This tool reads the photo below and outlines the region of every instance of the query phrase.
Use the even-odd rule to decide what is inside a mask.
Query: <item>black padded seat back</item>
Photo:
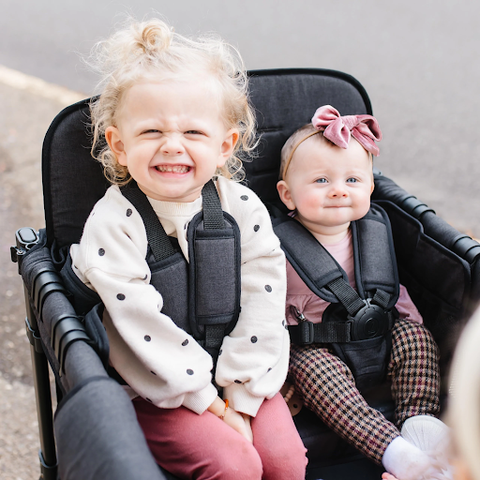
[[[250,72],[250,99],[256,111],[258,126],[258,132],[261,137],[257,150],[257,156],[253,161],[244,163],[248,186],[256,192],[265,203],[281,206],[277,193],[276,184],[278,180],[281,148],[290,135],[301,126],[309,122],[318,107],[328,104],[332,105],[343,115],[372,113],[371,103],[363,86],[351,76],[337,71],[321,69],[299,69],[281,70],[263,70]]]
[[[91,156],[92,135],[90,125],[89,98],[68,107],[58,114],[52,123],[44,139],[42,155],[42,174],[45,217],[48,243],[55,241],[59,248],[79,241],[86,220],[95,203],[102,197],[109,185],[103,174],[103,166]]]
[[[267,203],[279,203],[276,189],[281,149],[288,136],[300,126],[309,122],[315,111],[320,105],[331,104],[343,114],[356,114],[371,113],[371,105],[366,91],[354,78],[341,72],[320,69],[262,70],[250,72],[250,99],[256,111],[259,133],[261,137],[256,157],[252,162],[245,162],[247,177],[246,182]],[[64,109],[55,119],[45,137],[42,156],[43,187],[47,235],[50,245],[54,240],[58,248],[79,241],[83,226],[93,206],[103,195],[108,186],[100,164],[92,158],[90,152],[92,137],[87,99]]]

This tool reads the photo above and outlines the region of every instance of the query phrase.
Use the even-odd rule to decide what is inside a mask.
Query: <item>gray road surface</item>
[[[339,0],[334,2],[323,0],[244,0],[238,3],[215,0],[194,1],[124,0],[94,1],[48,0],[44,2],[0,0],[0,64],[91,95],[97,79],[84,66],[80,57],[87,55],[94,42],[107,35],[126,11],[142,18],[155,9],[166,17],[179,32],[187,34],[208,31],[218,32],[241,50],[248,68],[295,67],[325,67],[345,71],[357,77],[367,89],[384,133],[378,165],[381,170],[431,206],[443,217],[460,229],[480,237],[480,195],[477,183],[480,171],[479,148],[477,139],[479,102],[480,66],[478,55],[480,48],[480,3],[467,0],[448,1],[444,0]]]
[[[334,2],[323,0],[244,0],[238,3],[215,0],[194,1],[134,0],[116,1],[0,0],[0,225],[0,429],[0,479],[11,480],[38,478],[35,409],[27,342],[23,332],[23,294],[15,266],[9,262],[9,249],[15,229],[28,224],[39,229],[43,224],[39,158],[43,136],[54,115],[73,97],[61,98],[57,89],[27,82],[27,88],[1,70],[2,65],[89,96],[95,92],[96,78],[81,64],[80,55],[86,55],[97,40],[106,35],[120,18],[115,14],[130,11],[140,17],[156,8],[183,34],[215,30],[240,49],[249,69],[283,67],[324,67],[348,72],[361,81],[368,91],[384,134],[377,166],[407,190],[424,201],[458,229],[480,238],[480,191],[478,187],[480,172],[478,130],[480,67],[479,3],[466,0],[403,0],[338,0]]]

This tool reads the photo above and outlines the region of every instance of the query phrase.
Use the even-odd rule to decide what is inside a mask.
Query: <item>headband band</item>
[[[309,134],[298,142],[293,148],[287,160],[282,175],[283,179],[290,164],[294,154],[299,145],[312,136],[318,133],[323,133],[323,136],[339,147],[344,149],[348,148],[351,135],[371,154],[377,156],[379,155],[379,149],[375,142],[381,140],[382,134],[378,122],[375,117],[368,115],[353,115],[341,116],[339,112],[333,107],[328,104],[317,109],[312,119],[312,124],[316,131]]]
[[[296,150],[300,145],[302,143],[309,138],[317,134],[322,133],[319,131],[315,131],[310,133],[306,136],[297,142],[294,147],[293,147],[287,160],[285,163],[281,178],[284,179],[285,175],[292,160],[294,154]]]

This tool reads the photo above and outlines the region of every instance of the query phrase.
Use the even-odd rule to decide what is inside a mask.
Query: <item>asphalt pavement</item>
[[[23,287],[15,264],[10,261],[10,247],[14,242],[14,234],[17,229],[26,226],[38,229],[44,226],[40,160],[42,141],[50,122],[61,109],[82,96],[17,72],[6,70],[0,66],[0,278],[0,475],[1,480],[29,480],[39,478],[38,450],[39,446],[35,399],[31,370],[30,347],[25,334],[25,313]]]
[[[480,175],[478,128],[480,69],[480,3],[469,0],[391,0],[387,2],[376,0],[349,1],[307,0],[243,0],[239,5],[221,0],[181,0],[174,2],[151,0],[111,0],[107,1],[33,0],[0,0],[0,64],[72,90],[93,94],[98,78],[84,63],[92,46],[107,35],[129,13],[140,19],[153,14],[162,15],[180,34],[191,35],[214,31],[238,48],[248,69],[307,67],[319,67],[339,70],[353,75],[366,87],[384,135],[377,164],[381,170],[459,229],[480,238],[480,191],[477,180]]]

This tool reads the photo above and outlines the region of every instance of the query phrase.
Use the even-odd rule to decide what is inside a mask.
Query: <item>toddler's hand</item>
[[[249,442],[253,443],[253,435],[250,423],[250,416],[245,414],[240,413],[236,411],[231,408],[228,408],[223,419],[226,424],[230,426],[239,433],[246,438]]]

